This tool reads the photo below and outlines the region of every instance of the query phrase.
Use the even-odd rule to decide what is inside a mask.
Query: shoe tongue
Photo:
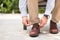
[[[34,25],[38,25],[38,23],[34,23],[36,24],[32,24]]]
[[[38,23],[37,23],[33,24],[32,30],[33,29],[35,29],[33,28],[38,29],[39,26]]]

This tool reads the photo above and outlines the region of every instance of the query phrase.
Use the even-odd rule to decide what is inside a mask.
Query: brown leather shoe
[[[32,37],[37,37],[39,35],[40,31],[40,29],[38,23],[34,23],[36,24],[33,24],[32,30],[30,31],[29,35]]]
[[[50,33],[55,34],[59,33],[58,32],[57,24],[52,21],[50,21]]]

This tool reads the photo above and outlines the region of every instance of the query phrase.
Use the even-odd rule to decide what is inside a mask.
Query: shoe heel
[[[26,30],[27,30],[27,28],[24,24],[23,26],[23,29]]]

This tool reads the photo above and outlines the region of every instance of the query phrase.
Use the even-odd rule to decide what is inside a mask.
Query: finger
[[[40,23],[39,24],[40,26]]]
[[[44,27],[45,26],[40,26],[40,22],[39,24],[40,28],[39,26],[40,29]]]
[[[44,26],[45,24],[43,21],[40,25],[40,26]]]
[[[22,22],[24,23],[23,24],[27,26],[27,20],[26,20]]]
[[[40,20],[40,26],[43,26],[43,22],[44,21]]]
[[[27,26],[30,26],[30,22],[31,21],[27,20]]]

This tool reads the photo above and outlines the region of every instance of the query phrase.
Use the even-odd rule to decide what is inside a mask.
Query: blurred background
[[[10,14],[14,12],[14,15],[16,13],[20,13],[19,8],[19,0],[0,0],[0,13],[3,14]],[[47,0],[41,0],[43,1],[38,0],[38,5],[39,3],[38,7],[39,5],[39,10],[38,8],[39,13],[43,13],[45,10],[45,8]]]
[[[12,13],[14,10],[15,13],[19,13],[19,0],[0,0],[0,13]]]

